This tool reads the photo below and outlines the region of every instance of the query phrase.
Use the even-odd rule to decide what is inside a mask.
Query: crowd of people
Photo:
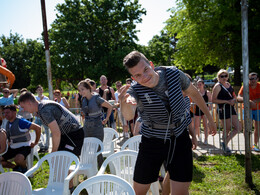
[[[49,152],[50,142],[50,132],[52,139],[52,152],[63,150],[70,151],[79,157],[84,137],[95,137],[103,141],[104,137],[104,125],[116,129],[122,125],[123,138],[127,139],[138,134],[142,134],[142,140],[140,145],[134,173],[134,187],[136,194],[146,194],[151,184],[157,180],[160,168],[163,164],[167,173],[168,183],[173,194],[178,193],[187,195],[192,178],[193,167],[192,156],[192,151],[197,145],[197,136],[199,141],[208,144],[208,136],[216,134],[217,128],[211,114],[213,102],[218,105],[217,110],[223,129],[223,134],[221,144],[223,151],[227,154],[232,153],[228,146],[230,141],[237,133],[242,131],[242,126],[238,119],[237,113],[236,102],[243,102],[243,86],[240,90],[237,97],[229,81],[229,73],[222,68],[217,74],[217,82],[211,91],[205,88],[204,80],[199,79],[195,82],[186,74],[175,67],[155,67],[141,52],[133,51],[123,59],[123,64],[132,77],[125,80],[125,85],[120,81],[115,82],[116,90],[108,84],[108,78],[104,75],[100,76],[100,87],[96,87],[96,82],[88,78],[78,82],[78,94],[72,97],[79,103],[84,123],[80,123],[76,117],[70,110],[69,98],[70,94],[65,98],[59,89],[53,90],[54,102],[45,96],[42,85],[37,86],[35,95],[25,88],[21,90],[18,101],[19,107],[14,104],[14,99],[18,93],[17,89],[3,88],[3,95],[0,99],[1,110],[0,115],[2,123],[0,134],[0,148],[1,162],[3,166],[23,173],[27,171],[25,160],[33,147],[38,144],[41,152]],[[252,111],[252,120],[254,120],[254,141],[253,150],[259,152],[258,144],[259,138],[260,104],[260,86],[258,73],[249,73],[249,91],[250,107]],[[31,142],[29,133],[32,129],[36,132],[36,139]],[[103,157],[101,153],[98,158],[98,167],[103,163]],[[201,119],[203,124],[204,140],[201,139]],[[45,140],[40,143],[41,130],[45,135]],[[13,162],[7,161],[14,158]]]

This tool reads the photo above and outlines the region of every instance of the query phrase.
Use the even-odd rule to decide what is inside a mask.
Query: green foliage
[[[44,52],[43,45],[35,40],[28,39],[24,42],[23,38],[17,34],[10,33],[10,37],[2,36],[0,38],[0,54],[5,60],[7,64],[7,68],[15,75],[16,79],[15,84],[14,82],[13,88],[20,88],[27,87],[31,84],[35,84],[39,82],[43,84],[47,82],[46,75],[46,70],[44,62]]]
[[[200,0],[196,1],[190,0],[179,0],[178,5],[176,9],[171,9],[172,13],[172,17],[167,22],[166,28],[168,36],[173,36],[176,32],[178,41],[176,47],[177,50],[174,54],[174,61],[177,66],[183,70],[194,70],[197,74],[210,69],[205,67],[214,66],[220,68],[235,67],[235,78],[240,78],[240,67],[242,62],[241,35],[241,13],[240,0],[232,0],[228,1],[222,0]],[[259,59],[255,56],[259,56],[259,47],[257,46],[260,42],[259,33],[259,23],[260,19],[259,17],[260,9],[259,2],[257,5],[257,0],[251,0],[249,3],[249,39],[250,53],[250,70],[259,70]],[[235,80],[236,84],[240,84],[240,80]]]
[[[53,72],[54,77],[63,80],[67,80],[75,85],[78,81],[87,77],[96,80],[103,74],[108,76],[113,82],[120,79],[128,74],[122,65],[122,59],[126,54],[136,47],[135,40],[137,40],[136,31],[136,23],[141,22],[141,15],[146,13],[139,4],[137,0],[133,1],[129,0],[95,0],[91,1],[81,0],[66,0],[64,4],[60,4],[56,7],[59,13],[50,30],[51,47],[52,52],[55,72]]]

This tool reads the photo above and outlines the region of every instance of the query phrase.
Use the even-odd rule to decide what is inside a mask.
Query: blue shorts
[[[251,115],[251,119],[256,121],[260,121],[260,110],[250,110]],[[244,109],[243,111],[243,120],[244,118]]]

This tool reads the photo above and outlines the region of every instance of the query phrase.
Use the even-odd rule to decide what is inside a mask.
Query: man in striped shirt
[[[146,194],[151,184],[157,180],[160,168],[163,163],[166,163],[166,168],[170,175],[170,182],[172,194],[188,194],[188,190],[192,179],[192,169],[193,165],[192,158],[192,144],[188,133],[187,128],[191,121],[184,97],[182,92],[190,96],[206,115],[209,121],[209,127],[212,131],[212,134],[215,135],[217,129],[204,101],[194,86],[190,82],[184,73],[175,67],[159,67],[155,68],[141,52],[133,51],[126,56],[122,62],[135,81],[131,85],[126,85],[123,89],[119,97],[120,99],[122,112],[126,120],[131,120],[134,116],[136,107],[138,107],[142,119],[142,123],[140,133],[143,137],[140,145],[134,173],[134,188],[137,195],[142,194]]]

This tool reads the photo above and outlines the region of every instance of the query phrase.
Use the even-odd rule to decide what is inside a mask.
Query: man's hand
[[[134,99],[131,95],[130,97],[130,94],[126,93],[128,89],[130,86],[128,83],[127,85],[123,86],[122,89],[121,94],[119,96],[120,102],[123,103],[129,104],[131,105],[135,105],[137,104],[135,98]]]
[[[196,149],[198,144],[196,136],[192,136],[192,140],[191,138],[192,144],[192,149],[195,150]]]
[[[37,145],[36,143],[32,142],[30,146],[32,148],[36,147],[34,146]]]

